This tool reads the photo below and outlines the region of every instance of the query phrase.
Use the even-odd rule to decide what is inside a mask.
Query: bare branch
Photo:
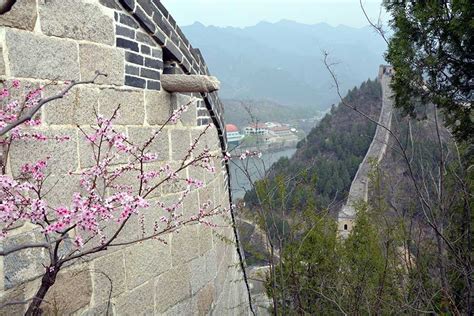
[[[47,243],[27,243],[18,246],[9,248],[2,251],[0,251],[0,256],[4,256],[23,250],[33,248],[43,248],[47,249],[49,248],[49,244]]]

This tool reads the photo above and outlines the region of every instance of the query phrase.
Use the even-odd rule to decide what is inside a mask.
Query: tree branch
[[[32,108],[26,113],[15,121],[5,126],[0,132],[0,136],[3,136],[11,130],[27,121],[31,120],[38,111],[46,104],[52,101],[63,98],[73,87],[77,85],[88,84],[94,83],[96,79],[100,76],[107,76],[107,74],[96,72],[95,76],[92,80],[86,81],[79,81],[77,82],[73,81],[62,91],[58,94],[39,101],[37,105]]]

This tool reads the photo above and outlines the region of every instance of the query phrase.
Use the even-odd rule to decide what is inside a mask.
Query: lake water
[[[248,178],[250,178],[252,182],[260,179],[264,176],[266,171],[270,168],[272,164],[279,160],[282,157],[291,157],[296,152],[296,148],[291,148],[280,151],[264,153],[260,159],[256,158],[250,158],[243,160],[233,159],[230,164],[231,186],[233,200],[236,201],[236,200],[244,197],[246,191],[251,189],[251,183]]]

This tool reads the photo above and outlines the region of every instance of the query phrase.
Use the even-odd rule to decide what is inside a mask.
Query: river
[[[244,197],[246,191],[251,188],[251,183],[243,170],[247,170],[252,182],[260,179],[265,175],[265,171],[269,169],[271,165],[283,157],[291,157],[296,152],[296,148],[290,148],[279,151],[264,153],[261,158],[249,158],[244,160],[232,159],[230,166],[231,184],[232,196],[234,201]]]

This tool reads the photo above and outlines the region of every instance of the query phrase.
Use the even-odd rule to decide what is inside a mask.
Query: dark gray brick
[[[150,58],[146,57],[148,58],[145,58],[145,66],[150,68],[159,69],[163,69],[163,62],[159,60]]]
[[[116,43],[117,47],[119,47],[135,51],[136,52],[140,51],[139,50],[138,43],[135,42],[124,38],[116,38]]]
[[[166,36],[161,30],[157,29],[155,33],[152,36],[153,39],[160,45],[164,45],[166,41]]]
[[[123,36],[131,39],[135,39],[135,30],[125,27],[118,25],[116,25],[116,35],[121,36]]]
[[[179,26],[177,26],[176,29],[176,31],[181,40],[183,44],[189,48],[190,44],[188,40],[184,34]]]
[[[126,9],[130,11],[134,11],[133,10],[135,6],[135,0],[119,0],[119,1],[125,8]]]
[[[175,60],[179,62],[182,62],[183,58],[183,54],[180,51],[176,46],[176,45],[171,42],[168,41],[163,47],[163,56],[165,60]]]
[[[150,33],[154,33],[156,29],[156,27],[150,17],[148,17],[146,13],[141,8],[137,6],[136,10],[135,11],[135,15],[137,20],[142,27]]]
[[[152,49],[152,56],[156,58],[162,59],[163,55],[162,57],[162,50],[160,49]]]
[[[156,43],[151,36],[145,33],[141,32],[137,32],[136,35],[136,40],[142,43],[147,44],[151,46],[156,46]]]
[[[146,86],[146,80],[136,77],[126,75],[125,78],[125,85],[140,88],[145,88]]]
[[[151,55],[151,49],[150,47],[145,45],[141,45],[141,53],[144,54]]]
[[[114,19],[116,22],[119,21],[119,13],[116,11],[114,11]]]
[[[165,16],[167,19],[169,15],[169,13],[162,3],[161,2],[160,0],[152,0],[152,1],[157,7],[164,17]]]
[[[173,31],[173,27],[169,24],[165,17],[160,13],[155,13],[153,17],[153,21],[155,22],[159,29],[163,31],[168,37],[170,37]]]
[[[130,27],[135,28],[135,29],[139,27],[138,23],[131,17],[125,14],[120,14],[120,23],[121,23]]]
[[[153,70],[145,68],[141,68],[140,71],[140,76],[143,77],[156,80],[160,80],[160,72],[158,71]]]
[[[156,6],[153,5],[150,1],[151,0],[137,0],[138,3],[149,16],[152,16],[155,10],[156,12],[157,10]]]
[[[121,7],[117,4],[115,0],[100,0],[99,2],[103,5],[110,8],[118,10],[121,10]]]
[[[135,66],[130,65],[126,65],[125,70],[126,74],[131,75],[139,76],[139,68]]]
[[[140,65],[143,65],[144,61],[144,57],[140,55],[130,52],[126,52],[125,58],[128,62]]]
[[[161,90],[161,83],[159,81],[147,80],[147,89],[154,90]]]

